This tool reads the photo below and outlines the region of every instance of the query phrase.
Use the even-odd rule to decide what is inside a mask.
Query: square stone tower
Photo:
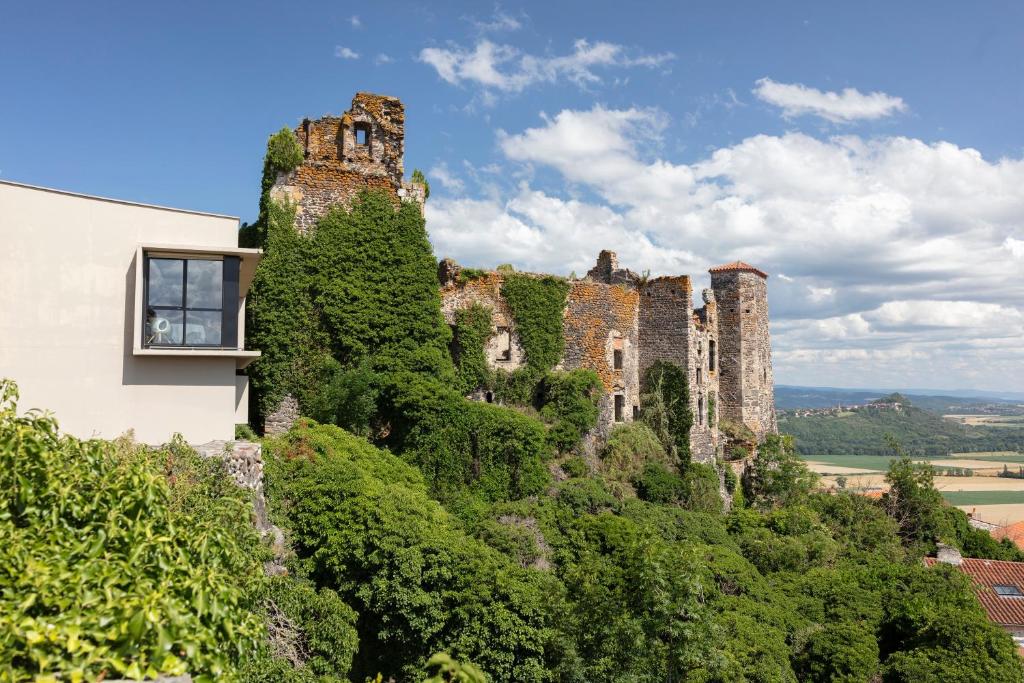
[[[774,398],[774,387],[768,317],[766,273],[746,263],[738,261],[709,269],[718,317],[720,417],[747,425],[761,440],[765,434],[777,432]]]
[[[334,205],[348,206],[353,198],[364,189],[382,189],[397,200],[418,202],[422,207],[426,191],[422,184],[404,182],[404,105],[398,98],[361,92],[354,96],[350,109],[339,116],[328,115],[315,120],[305,119],[294,131],[304,153],[304,161],[293,172],[279,175],[271,190],[271,197],[277,201],[289,201],[296,205],[295,228],[303,234],[311,231],[319,219]]]

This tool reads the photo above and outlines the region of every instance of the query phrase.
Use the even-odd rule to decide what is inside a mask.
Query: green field
[[[977,505],[991,505],[1024,504],[1024,491],[945,491],[941,493],[949,504],[958,506]]]

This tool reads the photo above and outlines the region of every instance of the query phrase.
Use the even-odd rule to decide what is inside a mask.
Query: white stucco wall
[[[246,394],[234,375],[240,360],[233,357],[146,356],[133,354],[136,296],[136,256],[140,244],[161,244],[214,249],[237,247],[238,222],[236,218],[168,209],[58,192],[0,181],[0,376],[16,379],[21,393],[20,409],[40,408],[54,412],[64,432],[81,437],[113,438],[131,429],[142,443],[162,443],[179,431],[192,443],[232,438],[236,416],[246,412],[236,401]]]

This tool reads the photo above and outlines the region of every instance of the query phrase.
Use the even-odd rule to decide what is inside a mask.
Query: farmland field
[[[1024,505],[1024,490],[992,490],[988,491],[942,491],[943,496],[950,504],[958,506],[981,505]]]
[[[928,462],[938,469],[933,482],[947,501],[979,519],[995,524],[1009,524],[1024,520],[1024,479],[1003,478],[995,476],[1004,464],[1013,471],[1024,464],[1024,454],[1011,451],[958,453],[948,457],[919,458],[915,460]],[[803,456],[812,470],[822,474],[821,485],[826,488],[838,488],[838,477],[843,476],[846,490],[866,492],[886,490],[885,472],[893,458],[889,456],[859,455],[809,455]],[[951,477],[942,475],[943,470],[950,467],[965,468],[976,472],[973,477]]]
[[[1018,427],[1024,424],[1024,416],[1018,415],[968,415],[948,414],[942,416],[947,420],[966,425],[977,426],[1002,427]]]
[[[854,472],[885,472],[893,458],[889,456],[865,455],[803,455],[803,459],[810,464],[811,469],[822,474],[848,474]],[[926,461],[938,468],[953,467],[962,467],[975,470],[992,469],[1002,469],[1003,464],[1007,464],[1011,470],[1024,463],[1024,455],[1013,452],[988,452],[984,453],[959,453],[949,457],[915,458],[915,461]]]

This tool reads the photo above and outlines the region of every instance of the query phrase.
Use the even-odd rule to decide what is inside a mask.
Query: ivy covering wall
[[[503,278],[501,293],[508,305],[514,319],[519,340],[525,353],[527,366],[537,374],[546,372],[560,361],[564,350],[563,313],[570,286],[564,279],[552,276],[536,276],[506,271]]]

